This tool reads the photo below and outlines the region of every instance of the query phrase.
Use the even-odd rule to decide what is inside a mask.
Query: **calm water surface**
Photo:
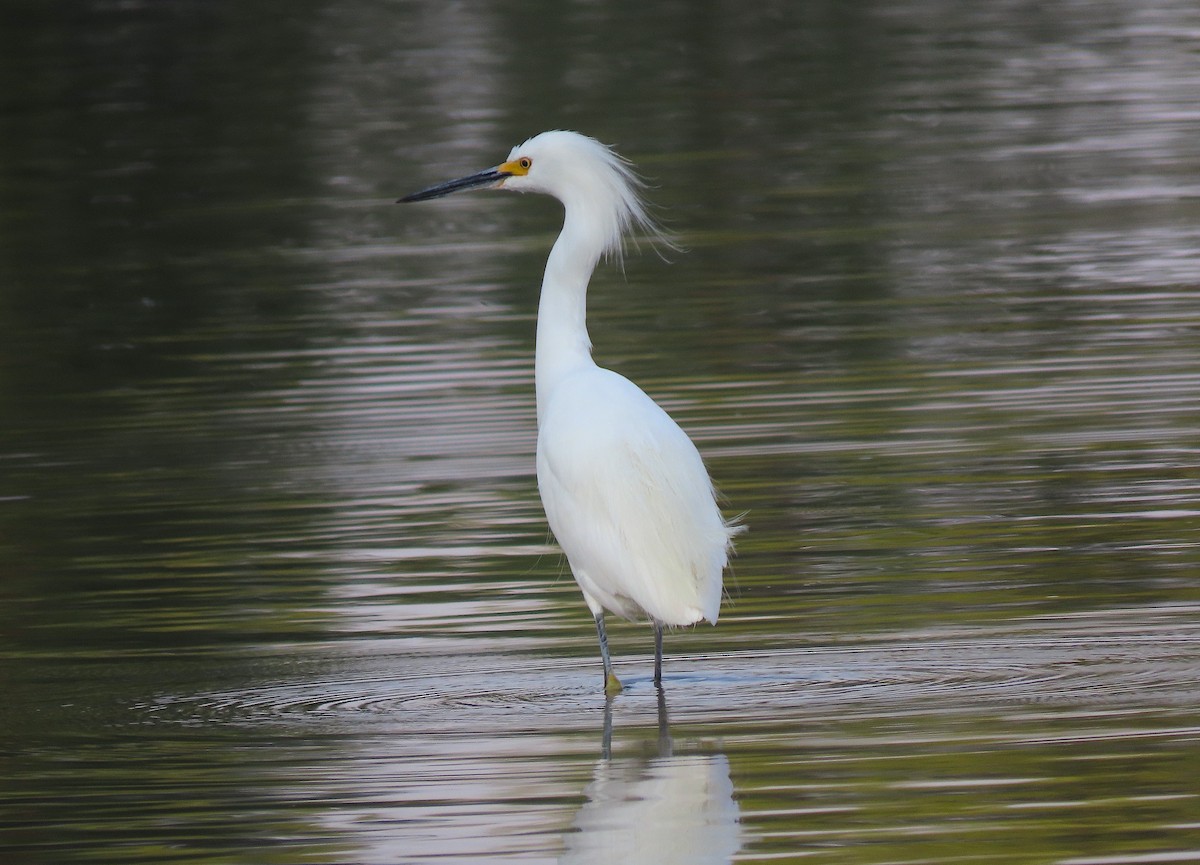
[[[1048,862],[1077,865],[1200,861],[1200,116],[1200,13],[1190,2],[771,4],[753,14],[734,4],[344,3],[7,5],[0,30],[0,801],[0,853],[19,863],[833,862],[854,863]],[[664,693],[653,688],[650,628],[615,623],[610,632],[626,692],[605,703],[590,618],[543,521],[533,475],[532,337],[541,266],[560,219],[554,202],[485,193],[400,209],[397,195],[498,162],[515,142],[550,127],[573,127],[619,144],[653,182],[653,199],[684,248],[667,263],[644,250],[593,281],[590,322],[598,360],[638,380],[697,440],[733,514],[747,519],[720,625],[670,634]]]

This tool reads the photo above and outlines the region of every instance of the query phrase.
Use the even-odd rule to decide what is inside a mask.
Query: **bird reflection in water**
[[[607,700],[604,709],[602,755],[595,768],[592,782],[583,790],[586,800],[573,822],[573,830],[564,836],[565,851],[559,860],[560,865],[654,863],[658,865],[728,865],[741,846],[738,803],[734,800],[728,760],[724,754],[675,754],[669,726],[665,694],[660,686],[657,690],[658,708],[657,745],[655,756],[612,756],[613,698]]]

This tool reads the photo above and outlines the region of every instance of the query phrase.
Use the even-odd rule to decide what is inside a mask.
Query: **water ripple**
[[[1010,632],[900,634],[864,645],[737,651],[668,657],[665,689],[670,701],[694,721],[724,719],[735,714],[742,724],[772,723],[786,717],[839,712],[867,715],[900,711],[961,710],[988,705],[1112,711],[1152,702],[1164,710],[1192,705],[1200,696],[1194,660],[1200,647],[1200,627],[1180,619],[1180,608],[1162,609],[1159,629],[1136,633],[1123,629],[1120,614],[1017,621]],[[364,671],[339,677],[281,678],[251,687],[194,694],[166,694],[137,708],[144,721],[158,723],[403,724],[410,733],[466,733],[473,729],[575,730],[601,700],[592,659],[539,659],[535,669],[513,663],[497,667],[495,657],[466,651],[451,657],[394,657],[391,662],[412,672],[397,675],[386,658],[369,660]],[[624,658],[620,669],[628,688],[614,703],[637,713],[654,690],[648,676],[650,658]]]

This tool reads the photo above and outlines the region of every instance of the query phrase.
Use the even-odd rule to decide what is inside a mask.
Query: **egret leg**
[[[655,655],[654,678],[655,684],[661,686],[662,660],[663,632],[661,622],[654,621],[655,637]]]
[[[611,696],[621,691],[623,687],[613,671],[609,653],[607,636],[602,614],[595,614],[595,619],[603,664],[605,684],[604,688],[606,695]]]

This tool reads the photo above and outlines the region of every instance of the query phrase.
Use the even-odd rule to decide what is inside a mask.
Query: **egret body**
[[[535,374],[538,431],[536,464],[539,491],[550,527],[563,550],[597,626],[607,694],[622,688],[611,667],[603,616],[606,610],[628,619],[649,618],[655,629],[655,683],[661,684],[663,627],[717,621],[722,594],[722,578],[737,527],[722,519],[708,473],[694,444],[668,414],[630,380],[593,362],[585,318],[587,284],[601,256],[620,255],[623,237],[631,229],[655,230],[640,199],[640,184],[626,162],[603,144],[572,131],[544,132],[513,148],[507,160],[496,167],[407,196],[400,201],[420,201],[479,186],[549,194],[565,205],[564,225],[548,257],[541,290],[536,337]]]

